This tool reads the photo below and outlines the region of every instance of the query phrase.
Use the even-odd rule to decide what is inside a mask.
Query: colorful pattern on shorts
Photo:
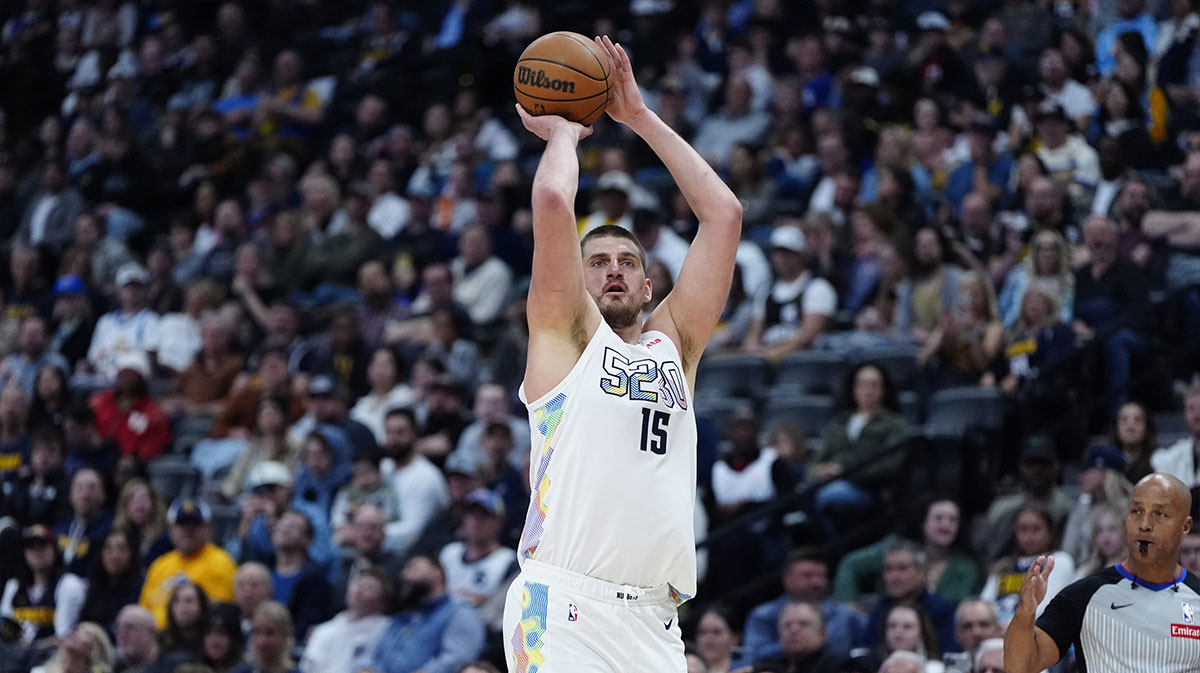
[[[521,594],[521,616],[512,636],[511,643],[513,649],[514,665],[513,673],[538,673],[546,662],[542,650],[545,643],[543,637],[546,631],[548,618],[548,597],[549,587],[545,584],[525,582]]]
[[[542,536],[544,523],[548,512],[547,496],[551,481],[546,475],[549,463],[554,450],[552,444],[555,432],[563,418],[566,395],[561,393],[533,411],[538,432],[543,439],[543,454],[538,466],[532,490],[532,497],[523,532],[520,548],[523,557],[532,559]]]
[[[673,586],[668,583],[668,590],[670,596],[677,606],[681,605],[685,602],[693,598],[693,596],[680,592]]]

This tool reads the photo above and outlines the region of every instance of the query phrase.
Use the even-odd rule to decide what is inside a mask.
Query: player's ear
[[[1187,516],[1183,523],[1183,535],[1188,535],[1192,529],[1193,521],[1191,516]]]
[[[649,302],[653,297],[653,292],[652,283],[651,279],[647,277],[646,280],[644,295],[644,301]]]

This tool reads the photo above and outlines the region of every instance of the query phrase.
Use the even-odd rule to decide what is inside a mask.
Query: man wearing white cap
[[[745,352],[763,355],[772,360],[777,360],[792,352],[808,348],[826,330],[836,311],[837,295],[832,285],[824,279],[815,276],[806,269],[806,248],[804,236],[799,228],[789,225],[780,225],[772,232],[769,242],[770,260],[776,279],[756,299],[754,316],[743,344]]]
[[[84,374],[90,374],[94,385],[111,385],[115,379],[122,356],[129,353],[142,354],[153,362],[153,353],[158,349],[158,334],[159,316],[148,308],[146,286],[149,278],[146,270],[137,262],[129,262],[118,269],[116,276],[120,307],[102,316],[98,322],[83,366]]]
[[[615,225],[632,232],[633,227],[631,201],[635,188],[634,181],[627,173],[617,170],[612,170],[604,173],[598,178],[595,189],[597,196],[598,209],[580,220],[578,226],[580,236],[600,226],[607,225]]]

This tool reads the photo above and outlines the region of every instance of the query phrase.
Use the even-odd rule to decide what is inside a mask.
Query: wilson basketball
[[[517,101],[526,111],[535,116],[554,114],[584,125],[590,125],[603,114],[608,101],[612,65],[607,53],[591,39],[575,32],[559,31],[544,35],[533,42],[522,53],[514,73],[514,90]]]

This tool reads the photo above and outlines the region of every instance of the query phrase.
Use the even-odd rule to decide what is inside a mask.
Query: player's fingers
[[[1044,567],[1043,577],[1048,577],[1053,569],[1055,564],[1055,560],[1053,556],[1047,556]]]

